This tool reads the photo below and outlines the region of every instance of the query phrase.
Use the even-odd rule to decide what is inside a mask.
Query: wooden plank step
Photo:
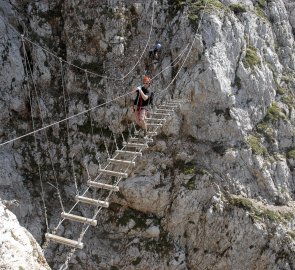
[[[178,105],[167,105],[169,104],[166,105],[162,104],[164,105],[160,105],[156,108],[166,109],[165,108],[169,109],[173,109],[178,108]]]
[[[83,249],[83,243],[63,237],[48,233],[46,233],[45,236],[47,240],[53,241],[57,243],[66,245],[74,248]]]
[[[112,163],[112,164],[125,165],[130,165],[135,166],[135,162],[133,161],[124,160],[114,159],[109,158],[108,161]]]
[[[123,145],[127,147],[143,148],[147,148],[148,146],[145,142],[144,144],[142,143],[135,143],[123,142]]]
[[[97,224],[97,220],[92,219],[76,215],[64,212],[62,212],[61,215],[63,218],[74,221],[82,223],[88,224],[92,226],[96,226]]]
[[[165,118],[147,118],[144,120],[150,121],[163,122],[167,121],[166,120]]]
[[[119,192],[119,187],[117,186],[107,184],[93,181],[89,180],[87,181],[87,185],[93,187],[98,188],[105,189],[117,192],[118,190]]]
[[[147,136],[153,136],[158,134],[158,132],[154,131],[147,131]],[[139,133],[140,132],[136,131],[135,130],[134,135],[138,135]]]
[[[158,132],[154,131],[147,131],[147,136],[153,136],[158,134]]]
[[[169,116],[172,114],[168,113],[164,113],[155,112],[151,113],[150,114],[150,115],[161,116]]]
[[[75,198],[75,200],[80,202],[93,205],[100,206],[107,208],[109,207],[109,203],[105,201],[98,200],[86,197],[76,195]]]
[[[174,110],[168,109],[166,109],[156,108],[156,112],[159,113],[163,112],[161,113],[167,113],[172,112],[170,113],[174,112]]]
[[[108,170],[102,169],[98,169],[99,174],[100,173],[109,175],[114,176],[122,177],[127,178],[128,176],[128,174],[126,173],[115,171]]]
[[[141,157],[142,157],[142,153],[141,152],[133,151],[118,150],[116,150],[115,153],[118,154],[122,154],[135,155]]]
[[[153,142],[153,139],[151,138],[141,138],[133,137],[128,139],[128,143],[135,143],[139,142],[139,143],[144,141],[145,142]]]
[[[163,105],[167,106],[165,105],[170,106],[174,106],[178,107],[182,104],[184,103],[178,102],[168,102],[163,104]]]
[[[162,127],[163,124],[155,123],[147,123],[147,126]]]

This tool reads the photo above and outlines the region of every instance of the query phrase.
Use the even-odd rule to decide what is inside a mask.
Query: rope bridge
[[[70,248],[70,252],[67,254],[65,262],[60,268],[60,270],[67,269],[69,262],[76,250],[84,248],[83,238],[89,228],[97,225],[97,217],[102,209],[109,207],[109,201],[112,194],[119,191],[119,183],[130,175],[143,153],[154,140],[154,138],[173,115],[176,109],[187,100],[165,98],[164,94],[170,87],[176,79],[188,58],[195,42],[200,24],[191,42],[188,43],[173,61],[152,78],[153,80],[167,69],[180,63],[180,67],[165,89],[156,91],[163,96],[161,101],[150,113],[147,119],[147,137],[143,138],[139,138],[139,132],[134,125],[128,127],[128,138],[121,133],[122,143],[121,148],[115,135],[113,135],[116,150],[111,154],[108,143],[104,140],[104,144],[107,157],[107,162],[104,167],[101,161],[95,144],[96,158],[99,166],[98,175],[94,178],[90,176],[88,165],[85,160],[84,165],[87,175],[87,186],[84,192],[79,192],[74,165],[74,156],[71,157],[71,162],[72,172],[76,193],[74,199],[75,203],[68,212],[64,207],[53,160],[53,155],[49,150],[51,145],[46,132],[48,128],[61,123],[66,123],[67,140],[69,143],[69,120],[85,114],[89,112],[92,136],[93,134],[93,122],[91,116],[91,111],[116,101],[133,93],[129,92],[105,102],[73,115],[68,115],[67,104],[68,106],[67,98],[69,94],[66,89],[63,71],[64,64],[72,66],[85,72],[87,84],[87,90],[89,90],[90,83],[87,76],[91,75],[110,80],[123,80],[133,72],[145,53],[149,43],[153,26],[154,16],[154,6],[155,2],[154,0],[152,6],[151,27],[146,44],[140,56],[133,67],[124,75],[120,78],[115,78],[93,73],[72,64],[62,59],[48,50],[43,48],[17,32],[18,31],[8,24],[15,32],[21,36],[24,57],[25,73],[28,79],[32,81],[33,89],[27,89],[31,108],[33,108],[33,96],[36,96],[36,104],[38,108],[42,125],[38,130],[31,110],[31,118],[33,131],[1,143],[0,146],[4,146],[27,136],[33,135],[41,189],[41,194],[45,217],[47,231],[42,248],[46,249],[51,241],[57,244],[62,244]],[[33,73],[29,64],[29,58],[25,48],[25,42],[29,42],[33,45],[39,47],[47,53],[58,59],[60,63],[64,112],[64,116],[61,120],[45,125],[40,104],[41,97],[38,93],[34,78]],[[51,163],[55,184],[47,183],[56,189],[61,209],[60,220],[54,228],[50,231],[47,213],[47,208],[45,202],[45,193],[41,173],[41,161],[38,152],[38,146],[36,134],[42,132],[44,133],[47,144],[50,162]],[[81,229],[79,235],[74,240],[62,235],[59,230],[62,224],[65,220],[75,223],[81,224]],[[89,216],[77,215],[77,209],[81,206],[86,206],[89,211],[90,209],[93,214]],[[203,13],[200,20],[202,20]]]
[[[143,151],[149,147],[149,144],[153,142],[153,137],[157,135],[161,130],[161,128],[173,114],[176,109],[185,101],[182,100],[170,100],[157,107],[152,111],[147,119],[147,138],[139,138],[139,131],[135,129],[134,125],[130,131],[130,135],[127,140],[122,133],[123,146],[120,150],[115,138],[116,149],[113,156],[111,156],[105,143],[108,157],[106,166],[102,167],[100,162],[99,165],[98,174],[95,178],[91,178],[86,163],[85,168],[87,172],[87,188],[81,195],[76,188],[75,205],[67,212],[63,209],[61,215],[62,219],[52,233],[46,233],[45,236],[47,241],[52,241],[56,243],[65,245],[71,248],[73,253],[77,249],[82,249],[84,245],[82,241],[85,234],[90,226],[96,226],[97,222],[96,218],[101,210],[109,207],[109,200],[113,192],[119,192],[119,184],[121,180],[126,178],[129,176],[139,159],[143,155]],[[68,220],[72,222],[77,222],[83,224],[81,232],[77,240],[69,239],[69,238],[58,235],[58,228],[64,220]],[[92,209],[93,213],[92,217],[85,217],[80,215],[72,214],[79,205],[87,205],[87,208]],[[59,268],[63,269],[67,268]]]

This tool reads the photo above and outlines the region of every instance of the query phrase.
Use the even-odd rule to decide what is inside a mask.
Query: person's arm
[[[150,97],[148,95],[144,94],[142,90],[140,89],[138,89],[140,94],[144,101],[145,99],[145,101]]]

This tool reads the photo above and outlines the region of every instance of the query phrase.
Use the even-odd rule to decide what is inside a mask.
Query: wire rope
[[[44,213],[46,226],[47,232],[49,229],[49,224],[48,220],[47,209],[45,201],[45,195],[43,183],[42,179],[41,166],[40,162],[40,158],[38,154],[38,146],[37,141],[36,134],[34,134],[34,140],[36,155],[38,169],[40,186],[41,188],[41,198],[44,210]],[[28,94],[30,107],[30,112],[32,123],[33,131],[35,128],[35,122],[34,120],[32,108],[33,108],[31,92],[29,87],[27,87]],[[28,73],[26,63],[25,65],[25,72],[27,79],[28,77]],[[23,42],[23,48],[25,54],[24,44]]]
[[[0,147],[13,142],[15,141],[34,134],[48,128],[53,126],[64,122],[89,112],[96,109],[104,106],[113,102],[129,95],[133,93],[133,90],[122,95],[103,103],[95,106],[83,111],[73,115],[47,125],[33,131],[17,137],[6,141],[1,143],[0,142]],[[183,55],[188,46],[188,44],[187,44],[183,51],[176,57],[172,63],[176,61],[178,57],[182,58]],[[166,67],[159,73],[154,76],[153,79],[160,75],[164,71],[172,65],[169,65]],[[62,58],[56,56],[60,61],[65,61],[60,59]],[[89,73],[86,69],[80,69],[82,70]],[[21,35],[24,40],[26,38],[22,35]],[[153,7],[154,9],[154,4],[155,0],[153,3]],[[145,50],[147,46],[147,44],[146,43]],[[150,31],[149,38],[151,33]],[[169,84],[168,88],[171,85]],[[180,60],[176,62],[178,63]],[[143,51],[142,56],[144,53]]]
[[[131,91],[118,97],[111,100],[98,105],[71,116],[66,116],[66,118],[45,126],[42,118],[42,128],[39,129],[8,141],[0,144],[1,146],[14,141],[21,138],[34,134],[35,137],[36,132],[38,132],[54,125],[68,120],[91,111],[98,108],[115,101],[132,93],[135,91]],[[195,41],[200,25],[199,23],[197,30],[189,50],[184,60],[179,69],[174,77],[165,89],[159,91],[159,93],[162,93],[168,90],[168,89],[176,79],[178,75],[183,67],[189,56]],[[68,263],[76,250],[74,247],[68,255],[65,264],[59,269],[67,269]],[[122,80],[125,78],[133,71],[140,61],[147,47],[148,43],[147,43],[144,50],[136,64],[128,73],[121,78],[115,80]],[[177,61],[177,63],[181,61],[185,51],[188,47],[188,44],[185,49],[177,56],[171,64]],[[82,240],[90,225],[85,225],[85,227],[82,231],[79,237],[79,241],[83,241]],[[96,217],[103,207],[99,207],[95,213],[94,217]],[[160,75],[166,69],[172,65],[168,65],[164,70],[154,76],[154,78]],[[105,198],[107,202],[113,192],[114,191],[110,191],[108,196]],[[56,182],[59,198],[61,198],[58,188],[57,177]],[[123,177],[119,177],[118,181],[116,183],[117,186]],[[100,75],[87,71],[88,74],[96,75],[98,76]],[[78,203],[78,202],[71,208],[70,213]],[[83,194],[86,194],[90,187],[88,187]],[[129,170],[130,165],[126,168],[125,173]],[[110,77],[102,76],[102,78],[111,79]],[[62,201],[60,201],[63,210],[64,212]],[[154,4],[155,0],[153,3],[153,14],[154,12]],[[99,174],[95,179],[99,178],[101,174]],[[61,60],[68,64],[70,64],[67,61]],[[202,14],[200,22],[203,18],[203,14]],[[176,60],[179,56],[180,60]],[[80,67],[74,66],[76,67],[82,70]],[[33,79],[32,71],[31,73],[32,79]],[[136,160],[136,156],[132,159]],[[60,225],[64,219],[58,224]],[[151,32],[150,30],[149,39]],[[105,168],[110,165],[108,164]],[[152,20],[153,22],[153,15]],[[40,111],[40,105],[39,108]],[[62,267],[65,266],[65,268]]]
[[[86,69],[87,73],[98,77],[112,80],[117,81],[121,81],[123,80],[131,74],[138,64],[139,64],[145,53],[151,38],[152,31],[154,26],[154,14],[156,1],[153,1],[152,6],[151,26],[149,32],[148,38],[145,46],[139,58],[131,69],[124,75],[120,78],[105,76],[94,72],[88,71]],[[37,47],[54,57],[65,63],[66,63],[70,66],[74,67],[79,70],[84,71],[85,71],[86,70],[82,68],[70,62],[63,59],[54,53],[26,37],[17,30],[11,24],[7,23],[0,17],[0,20],[6,25],[7,25],[20,36],[25,40],[30,43],[36,47]]]
[[[190,47],[188,52],[184,60],[174,77],[167,86],[167,87],[162,90],[159,91],[159,93],[163,93],[168,90],[168,89],[176,79],[181,70],[186,62],[189,56],[195,42],[200,26],[203,19],[203,17],[205,13],[203,12],[200,19],[197,29]],[[209,3],[206,3],[203,10],[205,10],[208,4]]]
[[[42,124],[43,126],[44,124],[44,120],[42,114],[41,105],[40,107],[39,97],[37,92],[37,88],[33,77],[33,73],[31,68],[29,64],[28,66],[27,64],[30,75],[31,78],[33,83],[33,87],[35,94],[39,111]],[[53,161],[52,155],[50,151],[50,149],[48,149],[49,156],[53,171],[53,173],[56,185],[57,191],[58,196],[61,207],[64,212],[64,207],[63,205],[61,196],[58,188],[58,184],[56,172]],[[24,48],[25,58],[27,62],[28,64],[29,62],[29,61],[27,53],[24,46]],[[50,145],[46,130],[44,132],[48,146]]]

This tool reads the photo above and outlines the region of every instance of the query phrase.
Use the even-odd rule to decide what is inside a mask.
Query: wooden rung
[[[147,126],[151,126],[162,127],[162,124],[156,123],[147,123]]]
[[[159,133],[155,131],[147,131],[147,135],[150,136],[156,135]]]
[[[168,116],[172,115],[168,113],[164,113],[154,112],[155,113],[151,113],[151,115],[162,116]]]
[[[175,109],[176,109],[182,104],[178,103],[169,103],[162,105],[165,107],[169,107]]]
[[[112,159],[109,158],[108,161],[114,164],[123,165],[130,165],[135,166],[135,162],[133,161],[124,160]]]
[[[153,142],[153,139],[151,138],[142,138],[132,137],[134,138],[129,138],[128,143],[135,143],[144,141],[147,142]]]
[[[127,147],[143,148],[147,148],[149,146],[145,143],[143,144],[141,143],[132,143],[126,142],[128,143],[124,142],[126,143],[123,142],[123,145]]]
[[[156,112],[160,113],[161,112],[165,113],[174,112],[174,110],[168,109],[164,109],[158,108],[157,107]]]
[[[170,109],[174,109],[178,107],[177,105],[161,105],[157,108],[166,109],[164,108]]]
[[[147,131],[147,135],[149,136],[153,136],[158,134],[158,132],[154,131]],[[138,135],[139,133],[140,132],[136,131],[135,130],[134,135]]]
[[[46,233],[45,236],[47,240],[49,240],[62,244],[75,248],[83,249],[83,243],[63,237],[48,233]]]
[[[119,192],[119,187],[117,186],[107,184],[93,181],[88,180],[87,183],[87,185],[93,187],[98,188],[105,189],[117,192],[118,190]]]
[[[117,154],[122,154],[135,155],[141,157],[142,157],[142,153],[141,152],[131,151],[117,150],[114,152]]]
[[[167,120],[164,118],[147,118],[144,120],[151,121],[164,122]]]
[[[83,217],[81,216],[71,214],[63,212],[62,211],[61,215],[63,218],[78,222],[88,224],[94,226],[98,225],[97,224],[97,220],[92,219]]]
[[[98,172],[101,173],[113,176],[115,176],[127,178],[128,176],[128,174],[126,173],[115,171],[100,169],[98,169]]]
[[[109,207],[109,203],[105,201],[102,201],[86,197],[76,195],[75,198],[75,200],[80,202],[89,204],[93,205],[100,206],[107,208]]]
[[[166,105],[166,104],[169,105],[167,104],[172,105],[179,105],[185,102],[177,101],[169,101],[163,104]]]

